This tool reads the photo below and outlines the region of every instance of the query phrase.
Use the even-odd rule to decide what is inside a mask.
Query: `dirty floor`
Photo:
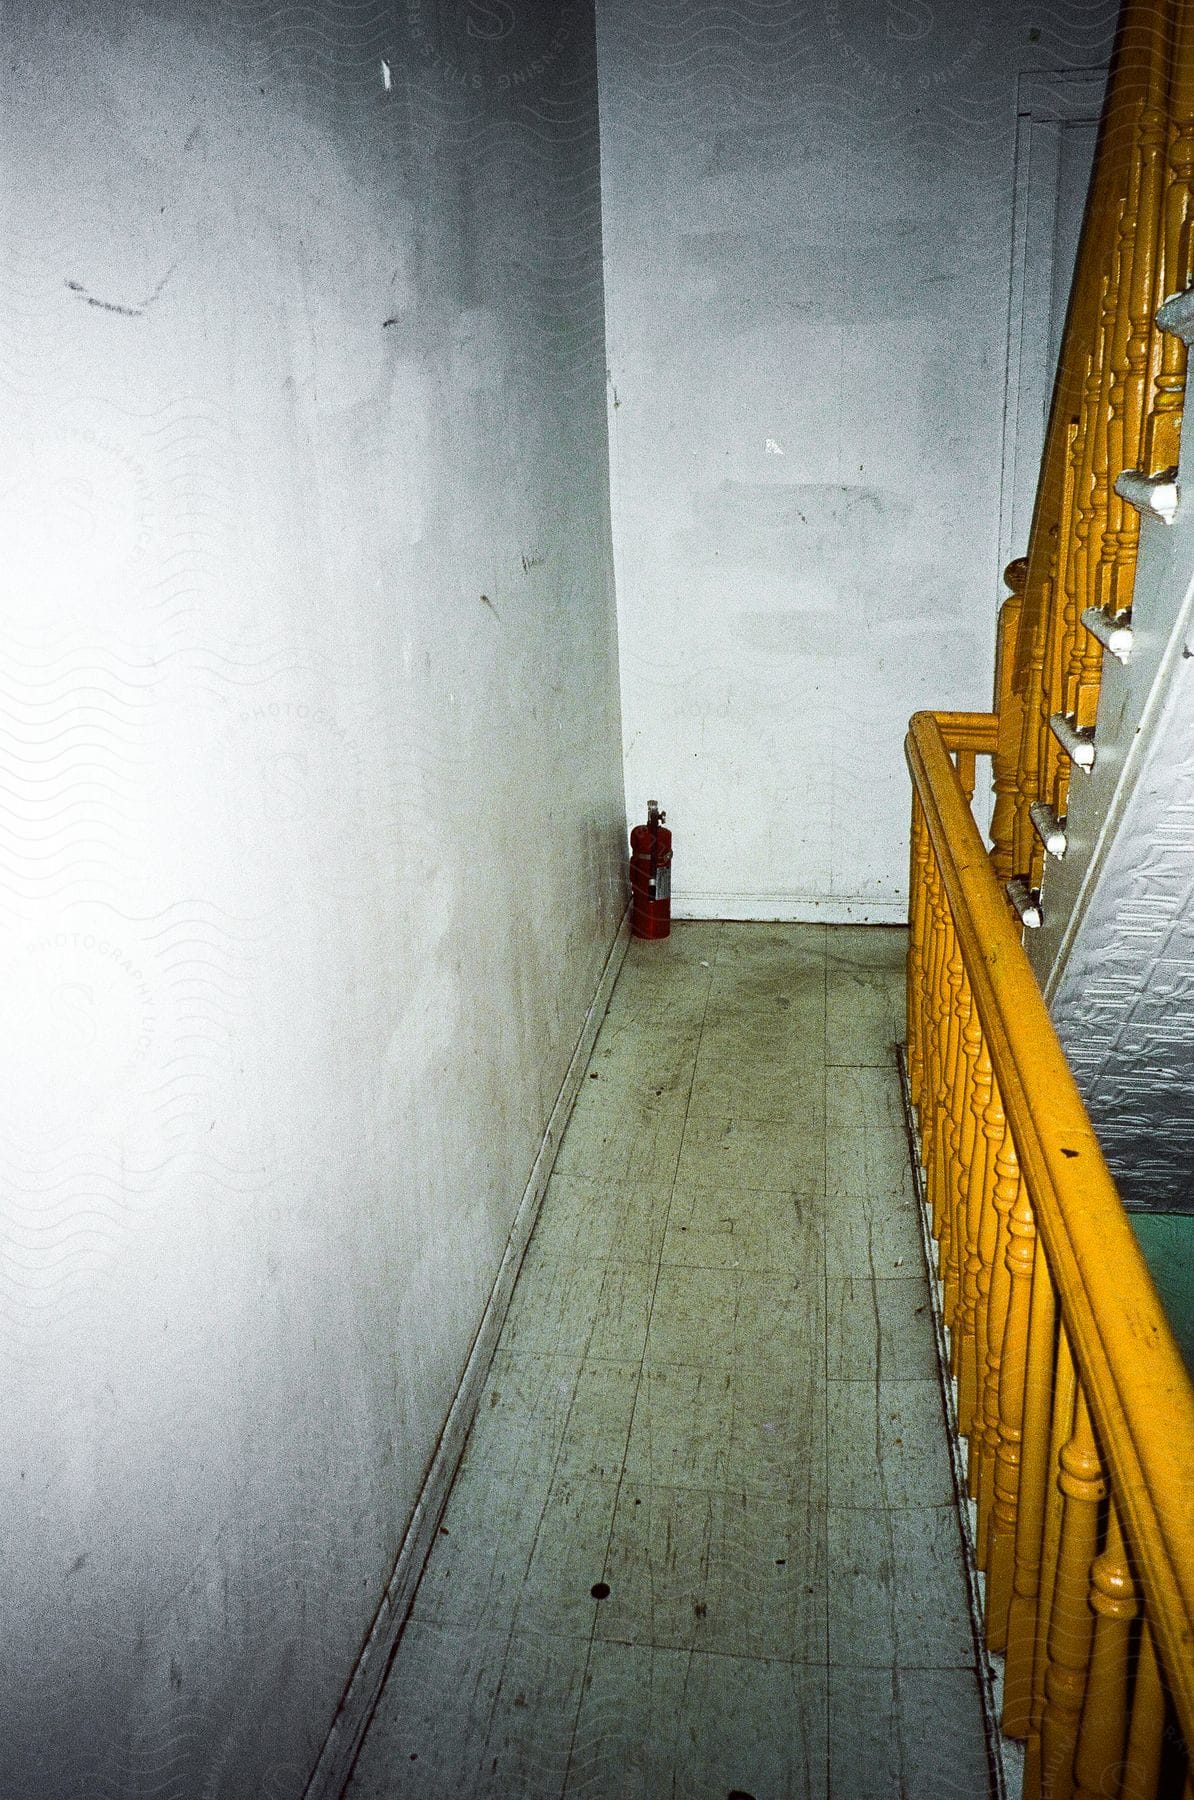
[[[562,1146],[441,1530],[348,1791],[349,1800],[480,1797],[496,1800],[748,1800],[981,1800],[989,1785],[971,1629],[893,1045],[902,1034],[904,932],[877,928],[685,923],[664,944],[632,944]]]

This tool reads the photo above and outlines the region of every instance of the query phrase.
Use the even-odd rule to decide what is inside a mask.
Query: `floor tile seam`
[[[640,1372],[642,1376],[649,1370],[705,1370],[709,1373],[739,1373],[748,1359],[739,1355],[727,1363],[682,1363],[673,1355],[651,1355],[643,1358]],[[792,1364],[791,1354],[776,1358],[776,1363],[750,1363],[751,1370],[762,1370],[764,1375],[789,1370],[810,1382],[818,1382],[818,1372],[805,1364]],[[739,1390],[734,1399],[746,1399],[746,1391]]]
[[[417,1618],[412,1614],[410,1621],[425,1629],[432,1629],[442,1633],[467,1637],[480,1642],[486,1640],[531,1643],[546,1640],[577,1645],[588,1644],[592,1637],[591,1629],[585,1631],[560,1629],[520,1627],[516,1623],[505,1630],[498,1626],[472,1625],[458,1621],[423,1617]]]
[[[694,1481],[653,1478],[651,1472],[637,1464],[628,1471],[630,1486],[650,1494],[669,1493],[699,1495],[709,1499],[752,1501],[761,1499],[788,1498],[794,1504],[803,1497],[793,1492],[793,1486],[781,1486],[777,1480],[777,1493],[760,1493],[739,1481]],[[818,1505],[811,1510],[819,1517],[823,1511],[831,1510]],[[937,1511],[936,1506],[920,1509],[913,1507],[904,1510]],[[839,1508],[836,1510],[884,1510],[860,1508]]]
[[[638,1362],[635,1401],[632,1407],[622,1454],[621,1472],[614,1507],[615,1520],[626,1469],[626,1456],[631,1440],[641,1389],[643,1371],[647,1361],[647,1352],[662,1267],[662,1247],[670,1221],[675,1195],[678,1172],[692,1099],[696,1065],[689,1082],[675,1166],[671,1179],[660,1239],[660,1255],[648,1260],[655,1268],[655,1278],[651,1286],[642,1350]],[[606,1564],[603,1568],[603,1575],[608,1572],[608,1556],[612,1545],[613,1523],[611,1518],[611,1533],[606,1549]],[[697,1044],[699,1049],[701,1027],[697,1027]],[[706,992],[706,1010],[709,997]]]
[[[803,1669],[816,1673],[825,1672],[829,1666],[815,1659],[787,1657],[730,1651],[701,1646],[663,1642],[641,1638],[632,1639],[611,1637],[597,1640],[602,1647],[651,1651],[667,1651],[679,1655],[698,1656],[720,1661],[757,1664],[768,1667],[778,1667],[786,1669]]]
[[[601,1581],[607,1580],[615,1526],[622,1488],[626,1475],[626,1456],[630,1441],[641,1388],[642,1376],[662,1261],[654,1259],[655,1279],[651,1286],[642,1350],[639,1358],[634,1401],[630,1410],[602,1566]],[[580,1702],[573,1723],[565,1769],[562,1792],[567,1790],[576,1750],[577,1731],[597,1636],[599,1612],[595,1612],[590,1630],[589,1641],[580,1687]],[[669,1222],[695,1079],[696,1059],[695,1054],[685,1097],[684,1118],[681,1125],[660,1240],[660,1250]],[[702,1023],[708,1007],[709,984],[707,984],[701,1016]],[[698,1053],[702,1028],[697,1026],[697,1049]]]
[[[939,1394],[939,1382],[935,1376],[923,1375],[898,1376],[883,1375],[877,1385],[880,1389],[895,1388],[923,1388],[932,1390],[935,1396]],[[874,1379],[864,1375],[839,1375],[829,1374],[828,1379],[833,1386],[860,1386],[874,1392],[876,1385]]]
[[[771,1488],[700,1484],[687,1484],[676,1480],[652,1479],[649,1474],[632,1471],[628,1491],[640,1492],[649,1499],[660,1495],[693,1497],[694,1502],[722,1507],[729,1503],[761,1508],[787,1507],[790,1517],[798,1512],[799,1520],[809,1527],[810,1535],[823,1516],[820,1506],[806,1506],[792,1485],[778,1482]]]
[[[742,1356],[732,1356],[726,1359],[713,1361],[709,1359],[685,1361],[674,1357],[670,1358],[666,1366],[678,1369],[701,1370],[711,1373],[718,1373],[730,1371],[747,1359]],[[777,1352],[774,1363],[755,1361],[751,1366],[765,1371],[773,1366],[782,1367],[791,1367],[791,1353],[783,1354]],[[652,1366],[659,1366],[661,1359],[653,1357],[651,1360]]]
[[[885,1503],[873,1506],[847,1504],[833,1501],[828,1509],[833,1512],[868,1512],[880,1517],[894,1511],[949,1515],[955,1513],[955,1505],[952,1499],[948,1501],[937,1501],[921,1504],[914,1503],[897,1507]],[[961,1556],[959,1551],[958,1565],[961,1570]]]
[[[587,1268],[612,1264],[630,1267],[655,1267],[660,1263],[660,1257],[651,1255],[625,1255],[609,1252],[593,1252],[569,1256],[541,1253],[533,1266],[549,1266],[577,1271]]]
[[[872,1672],[896,1674],[931,1674],[964,1673],[975,1677],[977,1686],[978,1669],[973,1660],[945,1662],[937,1661],[911,1661],[901,1657],[893,1661],[861,1662],[854,1660],[831,1660],[826,1666],[828,1671]]]
[[[827,1510],[835,1516],[855,1513],[884,1516],[905,1514],[921,1516],[926,1514],[946,1511],[951,1502],[887,1501],[879,1508],[863,1502],[854,1502],[838,1499],[831,1499]]]
[[[647,1332],[640,1361],[638,1389],[627,1435],[626,1446],[628,1451],[638,1404],[638,1395],[642,1390],[642,1373],[647,1363],[647,1348],[650,1338],[650,1328],[653,1319],[660,1275],[663,1267],[662,1246],[670,1222],[671,1210],[674,1200],[684,1144],[692,1111],[693,1096],[696,1086],[696,1074],[704,1031],[704,1021],[707,1016],[709,1000],[712,992],[712,980],[706,992],[706,1001],[697,1035],[697,1056],[695,1061],[686,1099],[685,1114],[681,1129],[680,1146],[676,1167],[673,1172],[666,1216],[664,1222],[664,1236],[660,1241],[660,1256],[656,1271],[656,1278],[652,1291],[647,1323]],[[582,1686],[588,1679],[589,1670],[592,1664],[594,1644],[605,1639],[598,1640],[597,1634],[600,1618],[595,1616]],[[579,1714],[574,1725],[568,1760],[565,1772],[565,1791],[571,1776],[576,1747],[576,1736]],[[614,1508],[614,1521],[616,1521],[623,1486],[627,1476],[626,1455],[624,1451],[621,1473]],[[611,1521],[610,1541],[606,1550],[606,1574],[613,1540],[613,1521]],[[826,1725],[827,1721],[828,1698],[826,1694]],[[690,1654],[696,1652],[690,1649]],[[657,1646],[662,1648],[671,1646]]]
[[[755,1184],[714,1180],[698,1181],[691,1178],[677,1179],[677,1185],[685,1191],[725,1193],[729,1195],[768,1195],[774,1197],[788,1196],[812,1201],[825,1198],[824,1191],[815,1182],[809,1184],[816,1187],[816,1192],[806,1193],[802,1184],[775,1185],[771,1184]]]
[[[698,1270],[710,1273],[720,1273],[767,1277],[778,1279],[814,1274],[807,1259],[794,1266],[773,1263],[701,1261],[687,1258],[666,1257],[661,1260],[660,1268]],[[820,1272],[819,1266],[814,1266],[816,1274]]]
[[[902,1284],[923,1287],[927,1293],[929,1289],[928,1277],[923,1273],[912,1272],[906,1273],[877,1273],[867,1269],[854,1274],[833,1277],[844,1285],[854,1285],[870,1283],[876,1286],[887,1284]]]

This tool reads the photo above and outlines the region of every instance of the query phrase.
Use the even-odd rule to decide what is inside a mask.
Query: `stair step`
[[[1187,344],[1194,342],[1194,288],[1171,296],[1159,308],[1156,317],[1157,324],[1168,334],[1180,336]]]
[[[1118,615],[1096,607],[1087,607],[1082,613],[1081,622],[1103,647],[1121,663],[1126,663],[1131,653],[1133,638],[1130,613]]]
[[[1021,876],[1016,876],[1006,883],[1006,892],[1019,918],[1026,929],[1036,930],[1041,927],[1043,920],[1039,896],[1029,885],[1027,880]]]
[[[1123,470],[1114,483],[1116,493],[1141,514],[1149,513],[1162,519],[1166,525],[1171,525],[1176,517],[1180,494],[1175,470],[1149,475],[1137,470]]]
[[[1065,856],[1067,845],[1065,821],[1059,818],[1054,808],[1046,802],[1038,801],[1030,805],[1030,819],[1037,834],[1049,855],[1060,860]]]
[[[1078,727],[1062,713],[1056,713],[1051,716],[1050,727],[1056,739],[1075,764],[1088,773],[1093,769],[1095,762],[1095,751],[1094,734],[1091,729]]]

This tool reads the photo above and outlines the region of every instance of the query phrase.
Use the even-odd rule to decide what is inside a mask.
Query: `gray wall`
[[[15,1796],[295,1796],[302,1791],[385,1584],[494,1280],[520,1197],[623,910],[623,810],[607,488],[595,65],[590,9],[433,4],[47,4],[13,6],[5,30],[1,501],[0,930],[2,934],[0,1340],[5,1446],[0,1792]]]
[[[628,802],[632,815],[657,795],[675,832],[674,905],[679,913],[897,920],[905,916],[908,798],[901,739],[915,708],[989,705],[1000,570],[999,527],[1019,86],[1022,73],[1097,65],[1107,56],[1114,9],[1090,3],[1035,12],[968,0],[780,0],[680,7],[660,0],[599,0],[613,488]]]

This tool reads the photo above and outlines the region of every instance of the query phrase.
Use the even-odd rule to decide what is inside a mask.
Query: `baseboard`
[[[728,894],[682,891],[673,893],[672,916],[677,919],[721,919],[735,921],[905,925],[907,921],[907,899],[877,900],[864,897],[810,898],[770,894]]]
[[[304,1794],[304,1800],[339,1800],[380,1695],[397,1640],[408,1614],[454,1478],[509,1305],[510,1299],[567,1122],[629,942],[629,918],[626,914],[613,943],[531,1171],[494,1284],[437,1447],[381,1601]]]

